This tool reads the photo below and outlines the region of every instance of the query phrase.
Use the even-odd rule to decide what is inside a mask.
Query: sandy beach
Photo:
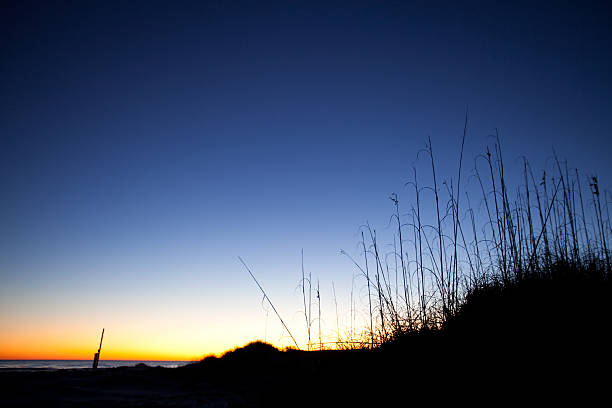
[[[210,357],[200,362],[177,368],[139,366],[98,369],[42,370],[0,370],[0,382],[3,386],[2,404],[8,407],[250,407],[285,406],[381,406],[434,402],[451,402],[494,403],[501,398],[519,401],[545,402],[560,398],[579,398],[583,403],[603,393],[605,378],[594,369],[604,361],[556,358],[555,348],[541,354],[493,356],[485,354],[473,359],[473,352],[435,355],[436,347],[445,344],[430,338],[412,341],[411,346],[376,351],[356,350],[309,352],[291,350],[282,352],[266,344],[254,343],[225,354],[222,358]],[[407,353],[411,350],[421,350],[421,353]],[[448,375],[452,375],[454,381],[448,381]]]
[[[143,407],[148,406],[161,407],[228,406],[245,406],[245,401],[237,394],[212,387],[205,383],[184,382],[174,369],[143,367],[122,367],[118,368],[92,370],[88,369],[26,371],[6,370],[0,373],[0,379],[4,389],[3,405],[9,407],[49,406],[54,407],[111,407],[115,406],[128,407]]]

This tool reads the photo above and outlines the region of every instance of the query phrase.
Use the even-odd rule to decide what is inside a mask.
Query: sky
[[[92,358],[102,327],[106,328],[102,359],[194,359],[261,339],[280,345],[293,344],[238,257],[244,259],[303,348],[305,333],[301,287],[301,250],[314,287],[319,281],[323,330],[329,333],[347,327],[351,288],[363,308],[363,282],[354,282],[355,267],[339,250],[359,257],[360,226],[367,222],[384,232],[394,209],[388,195],[398,193],[400,204],[411,199],[407,186],[417,155],[431,137],[440,179],[456,175],[466,113],[465,172],[469,171],[475,157],[493,145],[498,131],[507,165],[519,169],[525,155],[535,169],[548,167],[553,151],[586,174],[598,174],[604,189],[610,186],[612,139],[612,14],[603,2],[392,2],[230,1],[36,2],[3,2],[0,22],[0,359]]]

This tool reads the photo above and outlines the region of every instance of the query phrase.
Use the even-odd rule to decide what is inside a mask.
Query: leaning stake
[[[94,355],[93,365],[92,368],[95,369],[98,367],[99,358],[101,350],[102,343],[104,334],[104,329],[103,327],[101,338],[99,347],[98,351]]]

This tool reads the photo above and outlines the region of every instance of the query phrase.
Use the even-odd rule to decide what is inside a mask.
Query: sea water
[[[0,371],[23,370],[29,371],[46,370],[71,369],[92,368],[92,360],[0,360]],[[142,363],[152,367],[176,368],[191,363],[191,361],[159,361],[137,360],[100,360],[97,368],[112,368],[126,366],[135,366]]]

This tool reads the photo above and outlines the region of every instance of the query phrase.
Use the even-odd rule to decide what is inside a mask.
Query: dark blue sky
[[[410,179],[413,160],[431,136],[442,177],[451,177],[456,170],[465,112],[469,111],[466,172],[499,128],[507,162],[520,168],[518,156],[527,155],[537,170],[545,165],[553,150],[586,173],[596,173],[608,187],[612,146],[611,12],[604,2],[552,2],[535,6],[527,2],[440,3],[436,2],[144,2],[5,2],[1,11],[0,108],[0,274],[2,299],[24,299],[0,316],[4,322],[40,294],[85,290],[102,281],[110,287],[154,291],[195,287],[217,293],[254,294],[244,304],[257,306],[258,295],[234,257],[241,255],[260,268],[267,286],[280,285],[276,296],[291,298],[279,281],[291,288],[298,278],[301,247],[322,279],[350,280],[351,265],[337,254],[340,248],[352,249],[358,241],[357,229],[367,220],[384,227],[392,210],[388,196],[393,191],[410,198],[403,184]],[[113,294],[120,305],[128,294]]]

